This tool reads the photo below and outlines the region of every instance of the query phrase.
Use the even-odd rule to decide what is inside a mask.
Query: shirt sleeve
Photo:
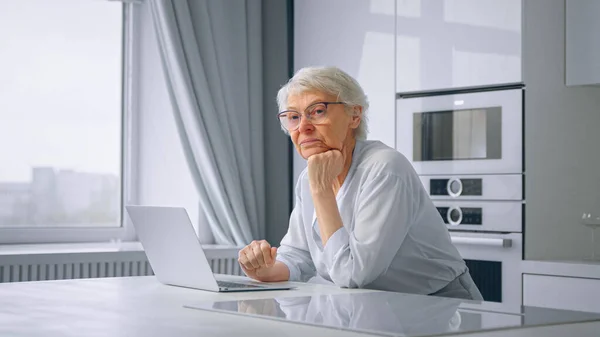
[[[380,174],[365,184],[362,189],[358,198],[354,229],[351,233],[344,227],[340,228],[330,237],[323,250],[324,262],[327,267],[332,280],[337,286],[353,288],[362,287],[372,282],[387,270],[405,238],[414,219],[416,202],[410,184],[405,183],[402,178],[392,174]]]
[[[282,262],[288,267],[290,274],[289,281],[300,281],[305,282],[315,275],[316,271],[309,249],[303,225],[302,212],[302,204],[299,192],[299,188],[300,182],[296,188],[296,204],[291,214],[288,231],[282,240],[277,252],[277,256],[276,260]]]

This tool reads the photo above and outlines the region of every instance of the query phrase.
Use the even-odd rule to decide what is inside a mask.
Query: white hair
[[[293,77],[280,89],[277,95],[277,101],[280,112],[287,109],[289,95],[293,94],[297,95],[305,92],[316,91],[337,97],[337,100],[343,102],[349,107],[346,111],[351,115],[354,114],[354,107],[358,106],[362,107],[362,115],[360,123],[358,127],[355,131],[355,136],[357,140],[365,140],[368,132],[367,117],[367,113],[369,106],[367,97],[358,82],[352,77],[337,67],[306,67],[297,71]],[[282,128],[287,134],[288,130]]]

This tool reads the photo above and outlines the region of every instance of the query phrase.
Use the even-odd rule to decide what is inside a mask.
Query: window
[[[7,0],[0,3],[0,164],[0,242],[97,241],[112,238],[122,238],[125,231],[122,210],[126,172],[126,150],[125,145],[127,113],[124,108],[124,62],[127,49],[127,6],[119,2],[90,0]]]

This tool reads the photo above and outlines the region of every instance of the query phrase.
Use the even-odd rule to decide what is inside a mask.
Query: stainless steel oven
[[[426,175],[437,174],[522,174],[522,154],[523,90],[519,88],[506,87],[495,91],[468,91],[442,92],[437,94],[399,95],[397,102],[396,148],[410,160],[418,174]]]

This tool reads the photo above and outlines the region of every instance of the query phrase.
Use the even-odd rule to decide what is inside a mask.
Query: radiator
[[[101,251],[40,254],[22,254],[0,255],[0,283],[30,281],[54,280],[71,279],[113,277],[136,276],[149,276],[154,274],[144,252],[140,249],[129,251],[99,252]],[[205,252],[214,273],[236,275],[244,275],[237,261],[237,253],[238,249],[234,247],[224,248],[206,247]]]
[[[0,265],[0,282],[13,282],[32,281],[53,280],[108,277],[135,276],[144,276],[153,275],[152,269],[147,261],[128,261],[114,262],[107,262],[54,263],[46,264],[30,264]]]

